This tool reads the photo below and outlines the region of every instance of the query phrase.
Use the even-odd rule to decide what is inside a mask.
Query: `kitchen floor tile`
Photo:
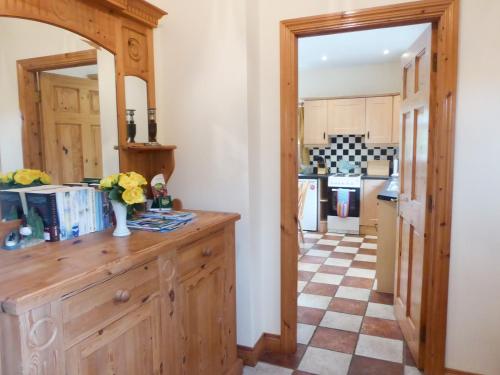
[[[372,240],[378,240],[378,236],[374,235],[367,235],[366,234],[365,239]]]
[[[349,354],[353,354],[356,346],[358,336],[356,333],[340,330],[322,327],[318,327],[315,332],[310,342],[310,345],[316,347],[345,353]]]
[[[403,341],[379,337],[360,334],[355,353],[357,355],[389,361],[398,363],[402,363],[403,357]]]
[[[335,240],[323,239],[319,240],[317,242],[318,245],[337,246],[339,242],[340,241]]]
[[[423,374],[418,368],[410,366],[404,366],[404,375],[423,375]]]
[[[306,307],[298,306],[298,310],[297,319],[298,323],[308,324],[313,325],[319,325],[325,313],[325,310],[314,308],[310,308]]]
[[[342,281],[340,285],[369,289],[371,288],[373,284],[373,280],[371,279],[348,276],[345,276]],[[319,270],[320,272],[321,270],[321,266]]]
[[[308,347],[303,357],[298,369],[304,371],[319,375],[347,375],[352,356],[348,354],[312,347]]]
[[[308,281],[313,277],[314,273],[315,272],[300,271],[299,269],[298,274],[298,280],[303,281]]]
[[[304,263],[323,264],[326,259],[328,259],[328,258],[316,256],[311,256],[306,254],[301,257],[299,261],[303,263]]]
[[[330,258],[329,258],[325,260],[324,264],[326,265],[335,266],[346,267],[350,267],[352,261],[348,259]]]
[[[353,260],[353,262],[351,264],[351,268],[358,268],[362,269],[375,270],[376,268],[376,263],[372,262],[361,261]]]
[[[321,283],[333,285],[340,285],[341,282],[343,277],[342,275],[333,274],[325,273],[321,273],[317,272],[310,281],[317,283]]]
[[[365,249],[375,249],[376,251],[377,247],[377,244],[375,243],[362,243],[360,247],[360,248]]]
[[[376,250],[364,249],[359,249],[358,252],[358,254],[369,255],[377,256],[375,255],[377,255],[377,251]]]
[[[318,239],[318,240],[322,238],[324,236],[321,233],[311,232],[307,233],[304,233],[304,238],[311,239]]]
[[[320,250],[313,248],[307,252],[306,255],[313,257],[318,257],[327,258],[330,256],[331,252],[332,251],[324,250]]]
[[[314,243],[302,243],[302,241],[299,245],[300,250],[301,249],[305,249],[306,250],[312,248],[314,245]]]
[[[358,248],[360,247],[360,243],[358,242],[349,242],[344,240],[339,242],[338,246],[353,247]]]
[[[343,253],[356,254],[358,250],[358,248],[342,246],[337,246],[334,251],[335,252],[339,253]]]
[[[313,277],[313,278],[311,282],[310,281],[304,289],[303,292],[309,294],[327,296],[332,297],[335,295],[337,288],[338,288],[336,284],[332,284],[319,282],[316,282],[315,277],[317,277],[318,273]]]
[[[305,286],[306,286],[307,282],[308,281],[300,281],[299,279],[298,283],[298,287],[297,292],[300,293],[301,293]]]
[[[324,245],[316,243],[313,247],[315,248],[313,249],[322,250],[331,251],[335,249],[335,246],[328,245]]]
[[[360,301],[349,299],[340,298],[334,297],[330,303],[328,310],[350,314],[360,315],[364,315],[366,311],[367,307],[367,302]]]
[[[365,315],[369,317],[379,318],[382,319],[395,320],[394,311],[394,307],[391,305],[381,304],[369,302],[368,305],[367,310]]]
[[[374,279],[375,277],[375,270],[356,268],[351,267],[346,273],[346,276],[349,276],[367,278]]]
[[[299,262],[298,265],[298,270],[301,271],[313,272],[317,272],[320,266],[319,264],[307,263]]]
[[[330,233],[325,233],[327,234],[323,235],[323,239],[336,240],[342,240],[344,236],[345,235],[340,234]]]
[[[364,238],[365,237],[349,236],[345,236],[343,239],[343,241],[350,242],[355,242],[362,243]]]
[[[349,314],[341,313],[333,311],[327,311],[324,316],[320,324],[321,327],[333,328],[353,332],[359,332],[361,325],[363,317],[358,315]]]
[[[403,336],[398,324],[396,321],[365,316],[362,325],[361,329],[361,333],[368,335],[377,336],[399,340],[403,340]]]
[[[355,256],[354,260],[356,261],[369,262],[373,262],[375,263],[377,258],[375,255],[371,255],[359,254],[359,253]]]
[[[260,362],[254,367],[245,366],[243,370],[243,375],[291,375],[293,372],[293,370],[279,367],[265,363]]]
[[[350,366],[349,375],[403,375],[403,365],[401,364],[370,358],[354,355]]]
[[[299,365],[303,355],[307,349],[307,345],[297,344],[297,351],[292,354],[287,354],[266,352],[262,355],[260,360],[273,365],[291,369],[296,369]]]
[[[369,299],[370,290],[368,289],[352,287],[339,286],[339,287],[335,296],[334,297],[351,299],[363,301],[368,301]]]
[[[394,295],[390,293],[385,293],[374,291],[372,291],[371,294],[370,298],[370,302],[393,305],[394,299]]]
[[[416,365],[410,350],[407,343],[405,341],[403,350],[404,354],[404,364],[411,367],[416,367]]]
[[[331,300],[331,297],[321,296],[302,293],[301,293],[298,298],[298,306],[308,307],[313,308],[317,308],[321,309],[326,310]]]
[[[299,323],[297,325],[297,343],[307,345],[312,337],[316,329],[316,325],[311,325]]]
[[[330,255],[330,258],[346,259],[353,260],[355,256],[355,254],[353,253],[349,253],[337,252],[333,251]]]
[[[325,273],[341,275],[343,275],[347,272],[348,268],[344,267],[333,266],[325,265],[323,264],[318,270],[318,272]]]
[[[318,239],[311,238],[304,236],[304,241],[302,242],[307,243],[316,243]]]

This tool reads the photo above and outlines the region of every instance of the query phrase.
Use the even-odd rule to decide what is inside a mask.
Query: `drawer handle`
[[[128,302],[131,296],[129,291],[127,290],[119,290],[115,293],[114,300],[115,302],[120,303],[124,303]]]
[[[211,256],[213,252],[211,248],[206,248],[202,251],[202,255],[206,257],[210,257]]]

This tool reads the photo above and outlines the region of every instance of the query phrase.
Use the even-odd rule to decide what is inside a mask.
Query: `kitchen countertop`
[[[392,178],[390,176],[376,175],[364,175],[360,178],[362,178],[362,180],[388,180]]]
[[[377,197],[379,200],[394,201],[398,201],[399,197],[399,177],[392,177],[387,180],[382,189],[378,194]]]

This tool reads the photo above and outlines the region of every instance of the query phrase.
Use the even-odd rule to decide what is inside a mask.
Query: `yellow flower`
[[[120,174],[119,180],[118,182],[119,186],[120,186],[126,190],[127,190],[138,187],[139,185],[137,180],[131,177],[126,174]]]
[[[13,178],[14,172],[11,172],[7,173],[7,182],[12,182],[14,178],[14,176]]]
[[[43,184],[47,185],[51,183],[51,178],[48,174],[44,172],[40,172],[40,182]]]
[[[128,174],[130,178],[131,178],[135,181],[136,181],[138,186],[142,186],[147,185],[147,182],[145,178],[141,175],[135,172],[131,172]]]
[[[145,201],[145,196],[143,191],[142,188],[138,187],[132,187],[134,188],[127,189],[123,192],[122,197],[123,201],[127,204],[129,205],[146,202]]]
[[[14,181],[19,184],[24,185],[28,185],[32,184],[36,177],[30,170],[29,170],[24,169],[17,171],[14,176]]]
[[[8,175],[7,175],[0,173],[0,183],[7,184],[9,182]]]
[[[109,176],[104,179],[103,178],[100,182],[100,187],[105,189],[107,188],[111,188],[117,183],[119,176],[118,174],[114,174],[114,175]]]

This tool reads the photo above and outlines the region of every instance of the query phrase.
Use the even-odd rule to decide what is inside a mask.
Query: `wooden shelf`
[[[178,147],[174,145],[152,145],[141,143],[133,143],[122,146],[121,145],[121,149],[126,151],[137,152],[153,152],[172,151],[174,150]]]

